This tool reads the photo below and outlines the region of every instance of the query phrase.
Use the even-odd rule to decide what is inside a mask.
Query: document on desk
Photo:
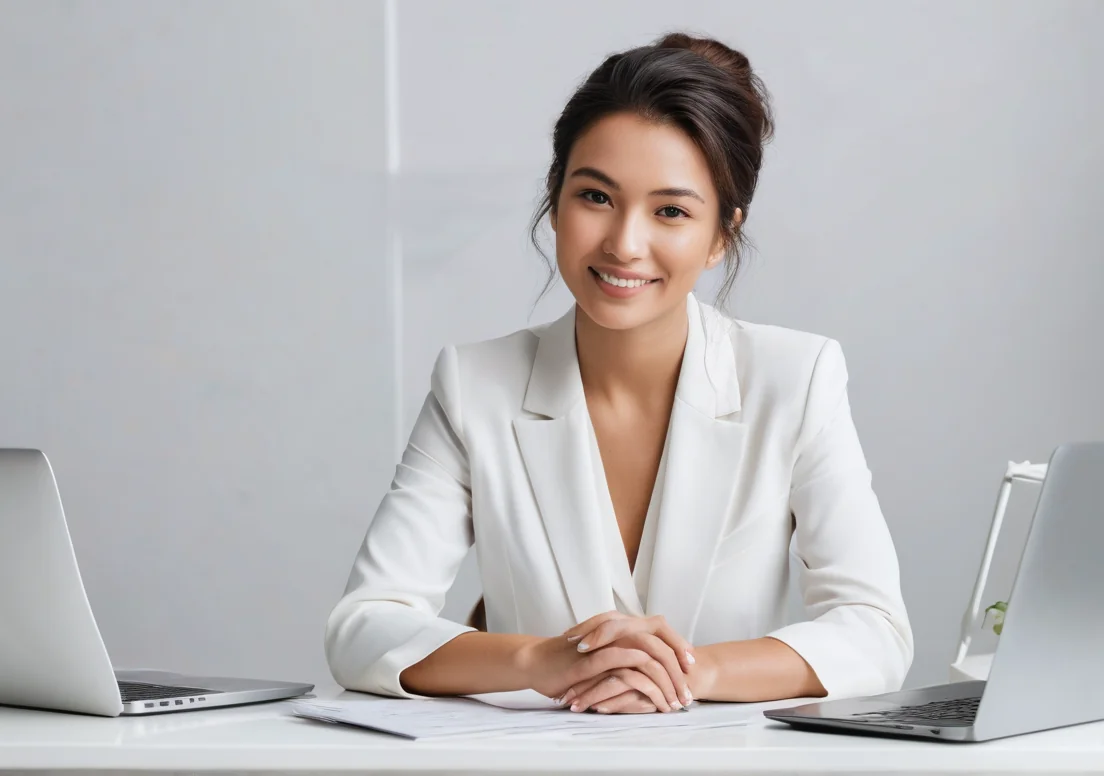
[[[610,715],[571,712],[565,709],[504,708],[467,698],[401,699],[376,698],[367,700],[330,701],[322,700],[292,702],[292,713],[296,716],[325,722],[348,725],[413,739],[499,735],[554,735],[579,736],[611,734],[649,729],[672,729],[691,730],[744,725],[763,719],[762,710],[790,704],[749,704],[693,703],[687,710],[662,714]]]

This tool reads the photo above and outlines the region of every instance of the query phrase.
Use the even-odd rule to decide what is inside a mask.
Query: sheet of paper
[[[490,705],[508,709],[531,710],[549,710],[561,708],[563,704],[557,704],[554,700],[543,695],[533,689],[515,691],[479,694],[464,696]]]
[[[602,715],[590,713],[575,713],[562,709],[530,709],[492,705],[473,698],[409,699],[379,699],[351,701],[298,701],[290,706],[294,715],[326,722],[345,724],[413,739],[463,736],[508,735],[546,735],[551,734],[575,736],[606,735],[644,730],[667,729],[691,730],[744,725],[761,720],[763,709],[804,702],[799,700],[768,704],[693,703],[688,710],[663,714],[629,715]],[[525,700],[524,695],[509,699],[496,699],[514,703]]]

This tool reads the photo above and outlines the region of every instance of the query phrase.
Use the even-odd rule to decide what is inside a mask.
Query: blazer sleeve
[[[433,371],[430,390],[410,436],[389,489],[381,501],[358,552],[345,591],[328,618],[325,636],[325,653],[334,679],[346,689],[400,697],[420,697],[402,688],[399,674],[460,634],[474,630],[438,616],[464,557],[473,543],[470,477],[463,437],[459,373],[456,350],[451,346],[440,352]]]
[[[789,645],[807,661],[830,696],[848,697],[899,690],[913,659],[913,635],[900,590],[899,567],[894,545],[872,485],[872,478],[852,418],[847,391],[847,368],[839,343],[827,339],[819,354],[813,369],[795,455],[790,501],[794,524],[793,550],[797,558],[800,587],[809,621],[792,624],[767,634]]]

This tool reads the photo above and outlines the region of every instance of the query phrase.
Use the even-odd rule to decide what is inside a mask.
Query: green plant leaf
[[[1005,616],[1007,609],[1007,602],[1003,601],[998,601],[985,609],[985,617],[986,621],[990,621],[990,614],[991,612],[992,630],[998,636],[1002,633]]]

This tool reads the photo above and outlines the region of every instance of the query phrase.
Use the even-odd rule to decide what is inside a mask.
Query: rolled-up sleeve
[[[400,697],[420,697],[403,689],[399,674],[460,634],[474,630],[438,616],[461,564],[473,542],[470,478],[464,445],[457,357],[454,347],[443,349],[434,367],[431,387],[388,491],[383,498],[360,546],[344,593],[328,617],[324,648],[333,678],[346,689]]]
[[[839,343],[828,339],[819,353],[811,377],[803,422],[796,447],[790,502],[794,523],[794,551],[798,559],[800,587],[809,620],[789,625],[767,634],[789,645],[805,659],[831,697],[848,697],[900,690],[913,658],[913,636],[901,593],[898,557],[876,494],[851,413],[847,390],[847,368]]]

